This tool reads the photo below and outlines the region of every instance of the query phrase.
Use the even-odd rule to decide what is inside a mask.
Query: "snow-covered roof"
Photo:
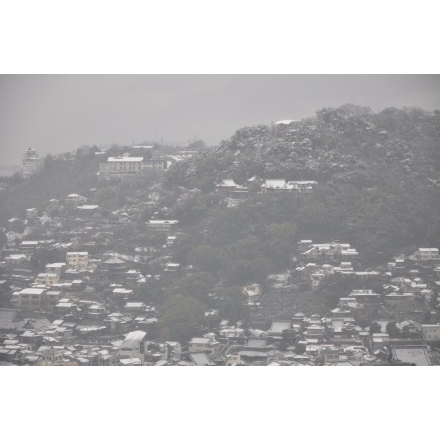
[[[124,261],[116,257],[112,257],[110,258],[103,263],[105,264],[123,264],[124,262]]]
[[[208,344],[210,341],[210,339],[208,338],[193,337],[190,341],[190,344]]]
[[[127,308],[141,308],[145,306],[146,305],[142,302],[127,302],[124,307]]]
[[[128,348],[130,349],[137,348],[144,338],[146,337],[147,333],[143,331],[135,331],[128,333],[125,338],[120,347],[121,349]]]
[[[179,223],[179,221],[177,220],[149,220],[148,223],[151,224],[158,224],[156,225],[165,224],[169,224],[173,225]]]
[[[130,290],[122,288],[115,288],[113,291],[113,293],[120,294],[129,294],[133,293],[133,290]]]
[[[5,258],[12,260],[28,259],[27,258],[27,256],[23,254],[12,254]]]
[[[25,288],[19,292],[20,294],[37,295],[41,295],[45,290],[46,289],[32,288]]]
[[[228,187],[232,188],[240,186],[239,185],[235,183],[236,182],[232,179],[223,179],[220,183],[215,186],[220,187]]]
[[[284,189],[286,184],[286,183],[285,179],[266,179],[263,185],[265,188],[278,189]]]
[[[288,119],[289,120],[281,120],[276,122],[275,125],[289,125],[295,122],[297,122],[296,120],[292,120]]]
[[[77,209],[84,210],[94,210],[99,208],[99,205],[81,205],[83,206],[78,206]]]
[[[108,158],[108,162],[141,162],[145,159],[142,157],[132,157],[126,156],[128,157],[110,157]]]
[[[289,321],[273,321],[271,327],[269,331],[275,333],[281,333],[285,330],[287,330],[291,328],[291,322]]]

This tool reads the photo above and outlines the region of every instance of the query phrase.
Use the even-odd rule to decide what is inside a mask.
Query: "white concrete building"
[[[420,248],[416,251],[415,255],[418,260],[426,261],[427,260],[436,260],[440,259],[439,250],[438,248]]]
[[[147,159],[141,156],[129,156],[127,153],[117,157],[108,157],[107,161],[99,164],[99,177],[124,177],[136,175],[144,172],[148,170],[166,170],[168,167],[168,160],[160,158]]]
[[[53,286],[53,285],[58,283],[60,279],[59,275],[55,273],[39,273],[36,279],[36,283],[39,284],[43,284],[49,287]]]
[[[433,342],[440,341],[440,324],[425,324],[427,325],[422,325],[423,337],[424,340],[430,342],[428,341]]]
[[[67,252],[66,255],[66,261],[69,268],[76,269],[86,268],[88,266],[89,260],[89,255],[87,251],[85,252]]]
[[[147,225],[148,230],[158,232],[169,232],[171,231],[178,225],[179,221],[177,220],[151,220],[146,223]]]
[[[76,206],[81,205],[85,205],[83,204],[87,203],[87,198],[78,194],[71,194],[66,197],[66,202],[72,205]]]
[[[145,346],[147,343],[146,339],[147,333],[142,331],[134,331],[127,334],[119,349],[119,359],[136,358],[144,360]]]
[[[66,263],[62,262],[58,262],[56,263],[52,263],[46,264],[45,269],[46,267],[46,273],[56,274],[60,275],[65,269],[66,267]]]
[[[18,306],[21,308],[31,310],[38,310],[44,307],[44,302],[45,298],[44,293],[47,289],[35,288],[26,288],[13,294],[18,298]]]

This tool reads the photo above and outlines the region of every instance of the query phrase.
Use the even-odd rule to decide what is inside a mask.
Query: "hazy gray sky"
[[[313,115],[317,109],[324,107],[336,107],[348,102],[371,107],[376,110],[392,106],[418,106],[428,109],[440,108],[440,75],[259,75],[0,75],[0,165],[18,164],[25,148],[32,146],[42,155],[72,150],[86,144],[107,146],[113,143],[126,144],[157,139],[184,145],[195,135],[211,146],[230,136],[240,127],[285,119],[297,119]]]

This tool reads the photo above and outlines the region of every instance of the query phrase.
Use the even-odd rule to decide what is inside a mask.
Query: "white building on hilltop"
[[[22,161],[22,167],[23,165],[22,173],[23,177],[27,178],[41,169],[42,164],[41,160],[35,150],[29,147],[25,152]]]
[[[416,251],[415,255],[416,259],[424,261],[436,260],[440,259],[439,250],[438,248],[420,248]]]
[[[166,170],[168,167],[168,161],[162,158],[146,159],[142,156],[136,157],[125,154],[123,156],[115,157],[108,157],[107,162],[99,163],[99,177],[123,177],[137,175],[147,171],[148,170]]]

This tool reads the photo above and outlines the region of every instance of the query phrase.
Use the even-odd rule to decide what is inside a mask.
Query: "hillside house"
[[[46,267],[46,273],[61,275],[65,270],[67,266],[66,263],[62,262],[58,262],[56,263],[52,263],[46,264],[45,269]]]
[[[22,290],[13,294],[18,300],[18,307],[22,309],[31,310],[39,310],[44,308],[45,304],[45,295],[46,289],[40,288],[26,288]]]
[[[415,257],[417,260],[424,261],[436,260],[440,259],[439,250],[438,248],[420,248],[415,252]]]
[[[60,278],[58,274],[54,273],[40,273],[35,280],[37,284],[41,284],[50,287],[59,282]]]
[[[167,160],[163,158],[156,158],[148,159],[141,156],[131,156],[126,153],[121,156],[115,157],[108,157],[106,162],[99,163],[99,177],[107,178],[111,177],[122,178],[137,175],[145,172],[148,170],[166,170],[169,164]]]
[[[358,257],[359,253],[355,249],[350,247],[350,244],[333,242],[334,243],[315,244],[311,244],[307,250],[301,253],[302,257],[309,260],[315,260],[323,258],[344,258],[349,259],[353,257]]]
[[[126,335],[124,340],[120,346],[118,355],[119,359],[123,359],[136,358],[143,360],[146,347],[147,343],[146,338],[147,334],[146,332],[137,330],[129,333]]]
[[[370,289],[357,289],[352,291],[349,295],[350,298],[356,299],[357,302],[361,304],[365,304],[378,303],[381,301],[382,297],[383,296],[374,292]]]
[[[83,205],[87,203],[87,198],[78,194],[71,194],[67,196],[65,200],[68,205],[75,206]]]
[[[424,324],[423,326],[422,324],[423,339],[428,342],[440,342],[440,324]]]
[[[66,261],[69,268],[74,269],[78,269],[87,268],[87,267],[89,263],[89,254],[86,250],[85,252],[67,252],[66,255]]]
[[[43,164],[42,160],[39,157],[36,151],[32,148],[28,148],[25,152],[22,159],[22,174],[24,178],[28,178],[37,172],[42,168]]]
[[[287,189],[286,186],[286,180],[284,179],[265,179],[263,183],[261,185],[261,191],[262,193],[278,191],[283,191]]]
[[[248,189],[247,187],[238,184],[232,179],[223,179],[220,183],[216,184],[216,190],[219,192],[231,194],[231,193],[235,193],[242,192],[247,193]]]
[[[247,296],[248,304],[254,304],[258,303],[261,299],[261,298],[263,291],[261,285],[257,284],[254,283],[243,287],[242,292],[242,293]]]
[[[405,303],[410,302],[415,300],[415,297],[413,293],[406,292],[402,293],[397,292],[393,292],[384,296],[384,301],[385,305],[392,306],[396,306]]]
[[[145,224],[147,225],[147,229],[152,232],[162,233],[169,233],[172,231],[174,231],[177,226],[179,222],[178,220],[150,220]]]

